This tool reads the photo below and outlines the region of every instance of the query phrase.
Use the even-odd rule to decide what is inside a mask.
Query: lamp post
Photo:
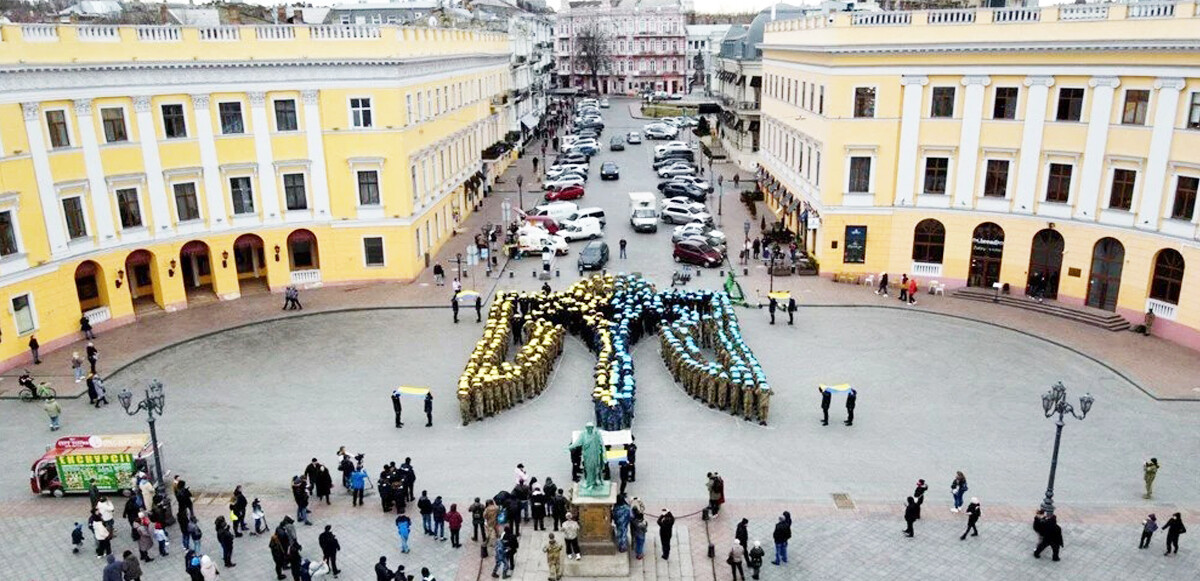
[[[147,413],[148,421],[154,454],[154,464],[156,480],[156,491],[163,499],[165,518],[168,522],[174,519],[170,499],[166,492],[163,470],[163,459],[156,432],[156,416],[160,416],[164,413],[165,397],[162,383],[157,379],[151,381],[144,393],[144,398],[137,402],[133,402],[133,394],[126,388],[119,392],[117,397],[123,409],[131,416],[136,415],[144,409]]]
[[[1058,382],[1042,396],[1043,409],[1046,419],[1058,415],[1055,419],[1056,431],[1050,473],[1046,492],[1040,508],[1048,515],[1054,513],[1053,492],[1061,435],[1064,424],[1064,417],[1068,414],[1079,420],[1083,420],[1091,409],[1094,399],[1089,392],[1080,397],[1079,408],[1081,413],[1077,413],[1071,403],[1067,401],[1066,390],[1062,383]]]
[[[523,210],[523,175],[518,175],[516,180],[518,187],[518,193],[519,197],[518,208]]]

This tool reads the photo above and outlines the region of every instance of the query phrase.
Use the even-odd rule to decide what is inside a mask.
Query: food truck
[[[32,492],[36,494],[51,494],[58,498],[67,493],[87,493],[93,482],[101,492],[116,492],[129,489],[134,475],[140,471],[151,475],[152,462],[156,461],[150,437],[144,434],[65,436],[58,439],[41,458],[35,461],[31,469],[30,484]]]

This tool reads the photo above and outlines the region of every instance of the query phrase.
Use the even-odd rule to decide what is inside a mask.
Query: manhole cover
[[[855,509],[855,504],[847,493],[833,493],[832,495],[835,505],[839,509],[843,509],[850,510]]]

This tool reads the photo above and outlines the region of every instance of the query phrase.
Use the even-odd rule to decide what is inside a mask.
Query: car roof
[[[602,240],[592,240],[587,243],[583,249],[583,251],[587,251],[591,249],[595,249],[598,250],[608,245]]]

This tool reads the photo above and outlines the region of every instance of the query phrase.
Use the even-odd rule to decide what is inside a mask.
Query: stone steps
[[[694,581],[691,546],[687,526],[683,523],[677,522],[673,533],[670,560],[663,560],[657,527],[652,523],[647,533],[644,557],[640,561],[634,557],[632,549],[632,534],[630,538],[631,550],[612,557],[593,556],[589,559],[606,559],[623,558],[628,560],[628,574],[623,573],[618,577],[635,581]],[[534,531],[523,526],[520,547],[518,551],[511,581],[548,581],[548,567],[543,549],[547,541],[547,531]],[[617,577],[580,575],[586,568],[595,571],[595,567],[578,568],[574,560],[567,561],[564,554],[564,578],[579,579],[586,581],[610,581]],[[482,577],[488,577],[495,558],[491,555],[484,563]],[[585,553],[584,560],[577,563],[588,563],[589,557]],[[563,537],[556,533],[556,538],[561,545]]]
[[[994,290],[967,287],[956,290],[950,295],[955,298],[980,302],[994,302],[1002,305],[1040,313],[1090,325],[1115,332],[1128,330],[1131,326],[1125,318],[1117,314],[1092,308],[1068,306],[1054,301],[1038,302],[1028,298],[1001,294],[997,300]]]

